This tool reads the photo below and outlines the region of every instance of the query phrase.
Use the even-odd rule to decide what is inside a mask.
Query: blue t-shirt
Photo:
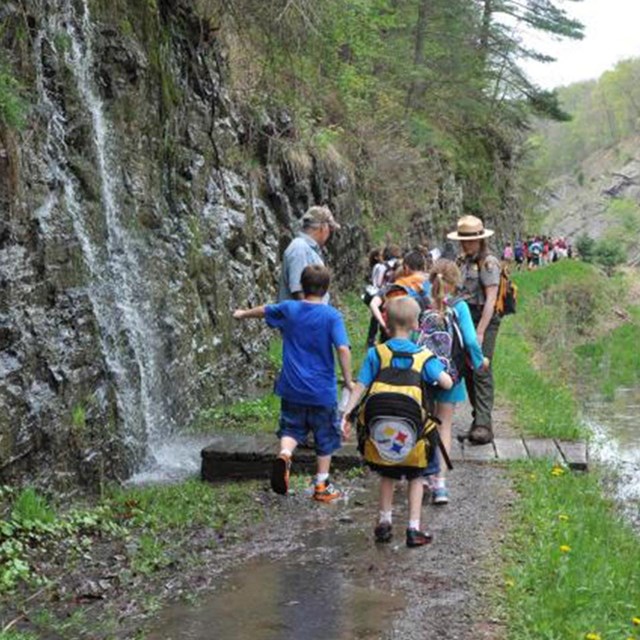
[[[275,387],[276,394],[288,401],[303,405],[322,406],[334,406],[337,402],[337,384],[333,348],[350,345],[342,316],[338,310],[328,305],[302,301],[288,300],[275,304],[266,306],[266,321],[269,326],[280,330],[283,338],[283,365]]]
[[[380,359],[374,346],[368,350],[367,355],[361,367],[358,377],[358,381],[366,387],[370,386],[378,374],[380,369]],[[432,358],[425,363],[422,372],[422,379],[430,385],[436,385],[439,375],[445,371],[445,366],[436,358]],[[418,346],[410,340],[405,338],[393,338],[385,343],[393,352],[416,353],[424,349]],[[392,358],[392,365],[403,369],[411,367],[411,359],[407,358]]]

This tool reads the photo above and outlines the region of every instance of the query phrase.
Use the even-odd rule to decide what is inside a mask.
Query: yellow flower
[[[554,465],[550,473],[554,476],[560,476],[564,474],[565,472],[564,468],[557,464],[555,465]]]
[[[587,633],[585,637],[586,639],[587,640],[601,640],[601,638],[600,634],[596,633]]]
[[[529,479],[532,480],[536,480],[537,477],[536,474],[532,473],[530,474],[529,475]]]
[[[509,579],[506,580],[505,581],[505,586],[510,588],[514,586],[515,584],[515,583],[513,580]]]
[[[569,516],[564,514],[561,514],[558,516],[559,520],[563,521],[567,521],[569,520]]]
[[[633,625],[638,626],[640,626],[640,617],[634,617],[632,620]]]
[[[571,547],[568,545],[561,545],[560,547],[560,551],[564,553],[567,553],[571,551]]]

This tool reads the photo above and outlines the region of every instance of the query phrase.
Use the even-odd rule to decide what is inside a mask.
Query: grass
[[[247,521],[257,522],[262,516],[262,506],[255,501],[255,495],[260,483],[252,482],[213,486],[193,479],[179,484],[111,490],[108,496],[95,505],[55,510],[44,497],[31,488],[19,492],[3,487],[0,493],[4,513],[10,516],[0,521],[0,594],[11,593],[22,584],[35,586],[47,583],[47,563],[42,563],[38,553],[42,550],[64,546],[61,542],[73,540],[76,550],[90,550],[93,540],[123,541],[130,537],[135,541],[128,546],[127,562],[133,573],[149,575],[169,564],[172,558],[180,556],[181,547],[189,531],[206,529],[230,537]]]
[[[630,316],[629,321],[618,327],[597,341],[578,346],[575,350],[581,365],[581,372],[584,377],[590,376],[599,380],[600,390],[604,393],[605,397],[612,398],[616,389],[622,387],[628,387],[640,384],[640,350],[638,346],[640,342],[640,306],[629,309]]]
[[[509,533],[503,550],[507,563],[503,588],[505,594],[501,604],[505,609],[509,632],[508,637],[517,640],[559,640],[565,638],[640,639],[640,627],[632,621],[640,622],[640,547],[637,536],[616,511],[612,502],[603,498],[598,473],[576,474],[567,472],[546,462],[514,464],[513,475],[519,499],[515,502],[512,521],[516,524]]]
[[[584,438],[586,434],[580,420],[580,409],[576,400],[575,386],[578,380],[578,357],[574,351],[579,344],[587,344],[596,337],[610,317],[614,303],[624,299],[625,284],[621,278],[609,278],[590,265],[577,261],[565,260],[535,271],[514,274],[514,280],[519,288],[518,314],[504,318],[494,359],[494,369],[497,393],[512,406],[515,425],[528,435],[566,439]]]

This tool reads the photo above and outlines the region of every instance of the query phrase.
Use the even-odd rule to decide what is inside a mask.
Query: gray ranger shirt
[[[486,287],[499,285],[501,269],[500,261],[494,256],[490,254],[479,265],[475,257],[471,256],[465,256],[464,261],[461,267],[462,287],[462,294],[470,306],[484,307],[485,295],[484,291]]]
[[[293,298],[294,293],[302,292],[301,279],[302,272],[306,266],[314,264],[324,265],[321,246],[313,238],[304,233],[300,233],[289,245],[283,255],[278,297],[279,302]],[[323,301],[328,304],[330,295],[326,294]]]

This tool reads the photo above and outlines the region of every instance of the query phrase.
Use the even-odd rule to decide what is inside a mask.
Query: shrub
[[[576,239],[576,248],[581,259],[586,262],[593,262],[595,255],[595,247],[596,243],[594,239],[584,232]]]

